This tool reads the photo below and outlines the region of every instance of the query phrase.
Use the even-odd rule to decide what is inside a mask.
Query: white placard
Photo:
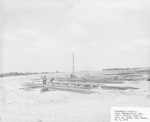
[[[112,107],[111,110],[111,122],[150,122],[150,106],[149,108],[145,107]]]

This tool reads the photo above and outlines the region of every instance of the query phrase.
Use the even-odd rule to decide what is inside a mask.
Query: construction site
[[[133,86],[124,86],[125,82],[127,81],[131,81],[148,80],[149,75],[148,77],[149,68],[148,68],[141,70],[142,69],[136,70],[128,69],[118,70],[120,69],[112,70],[106,70],[104,69],[103,71],[96,75],[96,74],[89,73],[87,67],[87,63],[86,66],[86,70],[83,72],[75,72],[74,61],[74,52],[72,55],[72,73],[69,74],[65,73],[61,76],[57,76],[42,74],[41,75],[39,78],[31,79],[31,82],[25,83],[23,89],[29,90],[35,88],[41,88],[41,92],[45,92],[51,90],[57,90],[70,91],[80,93],[92,93],[96,91],[96,89],[139,89]],[[117,85],[119,84],[120,86]]]
[[[129,69],[105,69],[101,71],[88,71],[87,65],[85,71],[81,72],[79,71],[75,71],[74,52],[72,58],[72,73],[63,73],[57,72],[48,74],[48,73],[25,75],[5,77],[0,77],[0,121],[5,122],[110,122],[110,111],[111,107],[116,106],[122,106],[150,107],[150,91],[149,72],[149,68]]]
[[[150,122],[150,46],[150,0],[0,0],[0,122],[124,122]],[[131,112],[131,117],[127,112]],[[147,113],[143,111],[148,109]],[[126,113],[122,112],[126,109]]]

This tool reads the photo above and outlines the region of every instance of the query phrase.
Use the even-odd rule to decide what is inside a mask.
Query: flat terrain
[[[108,87],[107,89],[95,89],[96,92],[91,94],[84,94],[73,92],[68,91],[52,90],[45,92],[41,93],[41,88],[34,89],[28,90],[23,90],[23,84],[27,82],[33,82],[30,80],[34,78],[38,78],[41,76],[35,75],[31,76],[16,76],[10,77],[0,78],[0,118],[1,122],[110,122],[110,111],[111,107],[117,106],[134,107],[150,107],[150,82],[146,81],[129,81],[124,84],[120,84],[128,88],[135,87],[139,89],[117,89],[114,83],[116,89],[112,89]]]

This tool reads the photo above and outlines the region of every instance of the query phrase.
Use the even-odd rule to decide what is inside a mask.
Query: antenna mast
[[[73,61],[72,64],[73,62],[72,67],[72,72],[73,78],[75,76],[74,69],[74,53],[73,51],[73,55],[72,59],[73,57]]]
[[[86,78],[87,76],[87,62],[86,64]]]

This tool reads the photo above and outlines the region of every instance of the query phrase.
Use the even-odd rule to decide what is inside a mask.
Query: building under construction
[[[25,85],[27,89],[38,88],[47,89],[48,91],[51,90],[57,90],[70,91],[84,93],[92,93],[95,88],[99,88],[101,89],[109,87],[114,88],[115,86],[114,85],[117,84],[123,84],[125,79],[126,77],[126,80],[133,80],[133,74],[131,79],[131,75],[132,74],[128,74],[129,78],[128,76],[127,78],[127,74],[118,74],[117,72],[110,77],[108,70],[106,74],[103,74],[103,76],[87,77],[88,76],[87,69],[87,63],[86,66],[85,76],[83,77],[77,77],[77,76],[75,72],[74,52],[72,55],[72,72],[69,77],[58,77],[54,78],[46,79],[46,76],[44,81],[43,79],[34,80],[30,83],[25,84]],[[135,73],[134,76],[135,77],[137,78],[137,76]],[[116,87],[117,89],[118,87],[118,86]],[[123,86],[120,87],[123,88]],[[123,78],[124,80],[122,80]],[[114,84],[112,85],[110,84]]]

